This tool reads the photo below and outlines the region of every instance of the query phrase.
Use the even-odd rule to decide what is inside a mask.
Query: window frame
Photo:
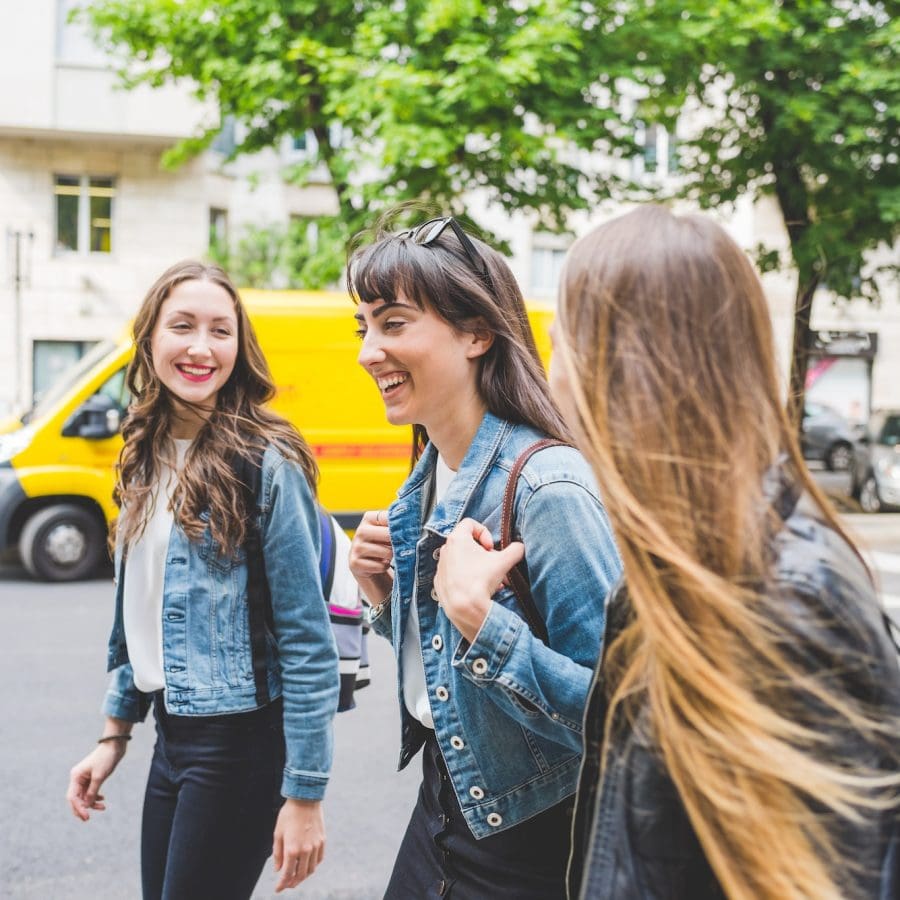
[[[69,256],[90,256],[96,258],[108,258],[114,255],[116,248],[116,216],[118,189],[118,178],[114,175],[94,173],[82,174],[54,171],[53,180],[54,256],[62,258]],[[76,248],[64,247],[60,245],[59,182],[63,178],[78,180],[76,231]],[[91,188],[109,191],[110,208],[108,229],[109,235],[109,250],[95,250],[91,248],[92,226],[91,202],[94,196]],[[92,181],[109,181],[109,186],[92,185]]]

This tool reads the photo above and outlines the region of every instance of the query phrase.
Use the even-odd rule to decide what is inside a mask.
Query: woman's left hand
[[[434,585],[439,604],[453,624],[469,642],[473,641],[490,609],[491,597],[508,573],[524,556],[524,545],[520,542],[513,542],[503,550],[494,550],[492,535],[486,526],[466,517],[454,528],[440,552]]]
[[[313,873],[324,857],[325,843],[324,823],[320,801],[293,799],[288,798],[285,802],[279,814],[275,828],[273,844],[273,856],[276,872],[280,872],[281,876],[276,887],[276,892],[295,887]]]

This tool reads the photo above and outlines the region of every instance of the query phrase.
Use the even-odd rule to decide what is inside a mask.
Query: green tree
[[[248,153],[272,145],[285,134],[314,133],[319,159],[293,169],[293,177],[302,184],[316,164],[326,165],[341,211],[331,230],[343,229],[343,239],[372,222],[381,210],[411,201],[462,215],[464,194],[477,188],[489,203],[536,214],[544,228],[562,229],[571,210],[588,208],[609,188],[604,181],[584,172],[573,148],[610,149],[615,144],[590,93],[590,79],[582,69],[586,41],[595,40],[576,0],[521,0],[515,3],[460,0],[195,0],[96,0],[80,12],[101,44],[117,56],[125,85],[188,82],[197,98],[241,122],[247,131],[235,153]],[[201,132],[168,152],[167,163],[175,164],[209,146],[222,124],[217,114]]]
[[[798,276],[791,370],[791,411],[798,422],[806,377],[808,337],[814,293],[823,282],[841,298],[864,297],[877,303],[884,285],[895,282],[898,271],[896,255],[880,269],[867,261],[879,245],[892,247],[900,236],[900,20],[897,3],[824,0],[617,0],[594,5],[594,12],[615,41],[623,60],[631,59],[630,90],[636,85],[643,96],[636,115],[670,125],[687,110],[684,124],[698,123],[689,138],[678,145],[682,193],[705,207],[714,207],[743,195],[776,197],[789,239],[792,264]],[[771,249],[758,257],[765,268],[778,262]]]

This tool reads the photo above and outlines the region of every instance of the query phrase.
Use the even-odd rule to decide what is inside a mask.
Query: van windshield
[[[40,418],[92,368],[113,350],[117,346],[113,340],[102,340],[89,350],[78,362],[68,369],[46,390],[39,397],[34,407],[22,417],[23,425]]]

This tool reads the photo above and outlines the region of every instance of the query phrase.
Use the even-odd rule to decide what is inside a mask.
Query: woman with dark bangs
[[[319,576],[319,528],[315,500],[317,469],[310,449],[292,425],[263,406],[275,394],[272,379],[239,295],[221,268],[185,261],[168,269],[149,290],[134,323],[135,355],[126,375],[133,401],[124,424],[117,490],[121,511],[115,534],[116,614],[109,650],[110,685],[104,704],[106,723],[96,749],[72,769],[67,799],[81,821],[105,807],[100,789],[124,755],[133,725],[154,707],[157,740],[145,797],[142,828],[142,879],[144,900],[211,897],[248,900],[270,853],[281,876],[276,890],[293,887],[313,872],[325,853],[321,804],[331,763],[331,726],[338,695],[337,656]],[[248,591],[250,569],[268,584],[268,611],[256,607],[259,591]],[[248,465],[261,465],[257,506],[246,487]]]
[[[391,423],[413,426],[413,470],[390,509],[366,513],[353,541],[350,566],[370,604],[373,627],[392,641],[397,655],[402,724],[401,769],[424,745],[422,786],[385,895],[390,900],[436,897],[547,900],[564,897],[572,802],[580,760],[583,708],[600,645],[606,595],[619,574],[619,561],[589,467],[578,452],[565,444],[568,432],[549,394],[520,291],[504,259],[448,216],[400,233],[384,233],[352,257],[347,281],[359,307],[360,363],[374,379]],[[487,556],[491,564],[478,579],[459,578],[439,587],[434,578],[440,551],[454,543],[461,558]],[[500,537],[504,492],[509,484],[511,544],[489,555]]]

